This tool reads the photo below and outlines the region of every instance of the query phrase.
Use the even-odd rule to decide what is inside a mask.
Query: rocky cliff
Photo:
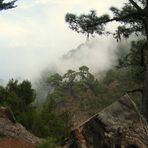
[[[0,148],[35,148],[37,144],[41,142],[41,139],[40,139],[29,132],[24,128],[21,124],[17,123],[13,115],[13,114],[8,108],[0,107]]]
[[[82,124],[73,130],[69,139],[63,147],[64,148],[148,148],[148,127],[146,122],[142,116],[137,109],[135,104],[134,103],[129,97],[130,96],[126,95],[111,105],[92,117]]]

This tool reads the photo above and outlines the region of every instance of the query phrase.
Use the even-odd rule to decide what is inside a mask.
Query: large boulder
[[[21,124],[17,123],[13,115],[13,114],[10,109],[4,107],[0,107],[0,148],[35,148],[37,144],[41,142],[41,139],[35,136],[26,130]]]
[[[147,124],[145,120],[139,112],[135,104],[130,98],[127,94],[120,99],[111,105],[92,117],[73,130],[72,130],[70,138],[66,141],[64,146],[62,147],[65,148],[148,148],[148,128]]]

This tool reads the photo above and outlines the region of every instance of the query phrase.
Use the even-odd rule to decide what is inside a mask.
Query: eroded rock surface
[[[13,115],[13,114],[8,108],[0,107],[0,148],[35,148],[36,145],[41,142],[41,139],[40,139],[29,132],[24,128],[21,124],[17,123]]]
[[[134,103],[129,97],[127,94],[120,99],[111,105],[92,117],[71,132],[71,136],[64,146],[64,148],[148,148],[148,127],[146,122],[142,116],[137,109],[135,104]]]

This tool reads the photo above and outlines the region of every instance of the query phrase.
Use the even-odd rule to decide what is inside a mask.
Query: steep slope
[[[0,148],[35,148],[36,145],[41,142],[41,139],[40,139],[29,132],[20,124],[16,122],[12,112],[7,108],[1,107],[0,108]]]

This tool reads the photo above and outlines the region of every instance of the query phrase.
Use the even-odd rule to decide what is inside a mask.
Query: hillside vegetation
[[[30,82],[26,80],[19,82],[16,80],[11,79],[5,87],[1,86],[0,89],[0,102],[1,106],[5,106],[10,108],[14,113],[16,117],[17,121],[24,125],[25,127],[36,135],[43,138],[47,138],[47,142],[45,141],[45,145],[53,144],[60,145],[69,134],[71,129],[76,127],[93,115],[97,113],[101,110],[115,101],[127,92],[128,92],[132,99],[133,98],[140,110],[141,108],[142,96],[140,90],[142,86],[142,77],[138,77],[141,73],[141,66],[128,66],[126,65],[134,62],[136,58],[138,63],[139,58],[137,54],[132,56],[134,50],[138,51],[139,40],[138,42],[133,42],[130,52],[127,54],[130,54],[130,58],[126,59],[128,56],[124,54],[120,56],[118,66],[104,74],[104,76],[100,79],[99,74],[95,75],[95,76],[89,72],[89,68],[86,66],[81,66],[78,71],[69,70],[63,75],[56,73],[52,75],[49,74],[49,76],[46,80],[46,84],[50,86],[49,92],[46,98],[42,98],[45,100],[43,103],[35,103],[36,94]],[[99,79],[96,78],[99,77]]]

